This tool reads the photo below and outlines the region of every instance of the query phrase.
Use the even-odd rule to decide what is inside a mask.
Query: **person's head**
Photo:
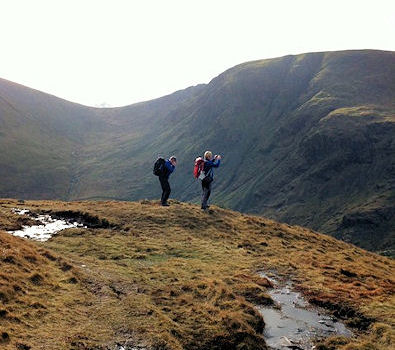
[[[174,164],[174,167],[177,163],[177,160],[175,156],[171,156],[169,159],[173,166]]]
[[[212,158],[212,152],[210,151],[206,151],[204,154],[204,159],[209,160],[213,159]]]

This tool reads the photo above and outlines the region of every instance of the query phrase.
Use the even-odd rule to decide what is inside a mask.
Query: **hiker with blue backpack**
[[[165,160],[164,158],[159,157],[155,163],[153,171],[154,175],[158,176],[161,186],[162,190],[161,203],[162,206],[170,206],[167,202],[171,192],[171,188],[169,182],[169,178],[170,174],[174,172],[177,162],[175,155],[170,157],[170,158]]]
[[[194,177],[201,179],[202,191],[202,196],[201,209],[205,210],[210,207],[207,203],[211,193],[211,189],[214,175],[213,168],[218,168],[220,164],[221,156],[219,155],[215,155],[213,160],[212,152],[207,150],[204,154],[204,159],[200,157],[195,160]]]

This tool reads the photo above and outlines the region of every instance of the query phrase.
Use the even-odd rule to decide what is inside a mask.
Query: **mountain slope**
[[[0,200],[0,303],[0,345],[6,349],[24,348],[77,349],[111,349],[119,345],[129,348],[141,346],[145,349],[267,349],[262,334],[265,321],[254,306],[272,303],[266,289],[271,286],[266,278],[258,276],[258,272],[276,273],[278,278],[289,280],[313,302],[326,307],[352,327],[357,337],[324,340],[319,349],[389,349],[394,345],[392,324],[394,317],[393,303],[394,261],[324,235],[299,227],[280,224],[264,218],[251,216],[215,207],[207,212],[202,212],[199,207],[188,203],[172,202],[170,208],[163,208],[153,201],[129,202],[65,202]],[[29,218],[12,214],[11,208],[29,208],[34,213],[43,213],[83,220],[88,227],[64,230],[45,243],[29,242],[12,236],[1,230],[16,229],[20,220]]]
[[[62,156],[56,161],[51,160],[55,155],[44,153],[42,159],[35,154],[30,157],[38,164],[37,174],[31,171],[31,166],[24,167],[24,148],[36,149],[29,137],[22,136],[17,140],[24,145],[13,158],[21,168],[13,167],[2,174],[10,179],[2,185],[0,196],[16,196],[26,198],[56,198],[79,199],[109,198],[131,200],[159,197],[159,185],[151,172],[153,162],[157,156],[175,154],[180,162],[172,179],[174,198],[197,201],[200,193],[199,184],[191,177],[192,160],[208,148],[225,156],[217,174],[212,198],[216,203],[242,211],[262,214],[278,220],[310,227],[355,243],[366,248],[394,254],[395,183],[395,52],[364,50],[306,54],[245,63],[226,71],[208,84],[187,89],[159,99],[121,108],[97,109],[80,106],[59,100],[60,109],[53,98],[35,95],[34,99],[51,101],[51,103],[23,103],[23,110],[35,110],[40,123],[53,126],[54,140],[49,140],[50,151]],[[48,168],[60,169],[54,174],[49,174],[47,191],[29,181],[20,192],[21,176],[13,177],[14,171],[20,174],[30,174],[29,179],[37,178]],[[25,92],[6,96],[15,106],[27,100],[25,89],[19,88]],[[45,105],[56,113],[55,117],[42,109]],[[9,90],[7,83],[0,91],[0,97]],[[76,128],[65,128],[66,119]],[[1,165],[9,164],[8,159],[3,159]],[[59,190],[51,192],[58,185]]]
[[[47,94],[4,80],[0,78],[0,144],[2,151],[0,155],[0,192],[3,197],[13,196],[23,198],[68,198],[76,160],[76,155],[96,129],[102,129],[102,124],[94,113],[94,109],[69,102]],[[90,130],[89,136],[85,130]]]
[[[138,148],[134,146],[135,139],[126,133],[121,143],[113,143],[115,152],[99,158],[89,172],[90,176],[106,177],[106,172],[114,166],[99,167],[110,158],[123,160],[116,163],[117,171],[110,183],[116,198],[134,199],[159,197],[157,181],[150,174],[153,159],[159,154],[177,154],[179,161],[177,172],[172,177],[174,197],[185,200],[199,199],[200,187],[192,180],[191,171],[193,159],[207,148],[225,155],[215,186],[214,199],[220,204],[247,212],[262,213],[278,220],[311,227],[349,240],[367,248],[378,250],[394,248],[394,228],[395,110],[395,61],[393,53],[362,51],[351,52],[319,53],[253,62],[238,66],[226,72],[198,91],[194,97],[182,103],[177,103],[169,113],[168,105],[156,118],[165,116],[166,124],[147,123],[150,127],[149,133],[143,133]],[[84,183],[76,198],[100,197],[99,191],[87,193],[88,184]],[[146,116],[130,108],[127,113],[143,121]]]

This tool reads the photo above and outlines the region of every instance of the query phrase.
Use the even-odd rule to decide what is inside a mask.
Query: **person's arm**
[[[215,159],[212,163],[212,167],[218,168],[220,164],[220,159]]]

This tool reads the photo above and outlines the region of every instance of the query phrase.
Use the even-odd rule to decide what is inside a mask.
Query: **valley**
[[[158,156],[176,155],[178,160],[177,172],[171,177],[173,199],[198,203],[200,195],[199,183],[192,176],[193,160],[207,149],[223,155],[223,161],[215,179],[213,200],[216,205],[248,213],[260,214],[278,221],[308,227],[388,256],[394,256],[395,198],[395,56],[394,52],[366,50],[311,53],[243,63],[224,72],[207,84],[197,85],[154,100],[117,108],[93,108],[75,104],[5,80],[0,81],[0,197],[25,199],[96,200],[135,200],[159,198],[160,189],[157,179],[152,174],[153,163]]]

